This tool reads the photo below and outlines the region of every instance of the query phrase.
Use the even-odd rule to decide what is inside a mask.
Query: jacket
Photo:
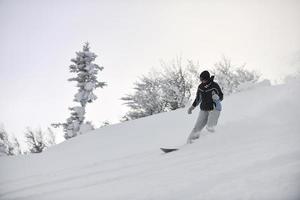
[[[197,107],[200,103],[200,109],[205,111],[209,111],[213,110],[216,105],[215,101],[214,103],[212,96],[214,92],[215,93],[219,96],[219,100],[222,101],[223,99],[223,94],[221,89],[219,85],[215,82],[214,81],[214,76],[213,76],[205,83],[201,83],[198,87],[196,97],[192,105],[194,106],[192,107]]]

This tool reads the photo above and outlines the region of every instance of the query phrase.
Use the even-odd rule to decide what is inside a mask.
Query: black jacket
[[[198,87],[196,98],[193,103],[193,107],[197,107],[200,103],[200,109],[205,111],[209,111],[214,109],[214,103],[212,97],[214,91],[219,97],[222,102],[223,98],[223,94],[219,85],[215,82],[214,81],[214,76],[212,76],[209,81],[205,83],[201,83]]]

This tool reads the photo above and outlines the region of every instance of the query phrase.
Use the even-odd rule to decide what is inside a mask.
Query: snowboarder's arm
[[[219,95],[219,100],[222,101],[223,99],[223,94],[221,89],[219,85],[216,83],[216,87],[218,95],[217,93],[218,97]]]
[[[201,95],[199,87],[198,88],[197,92],[196,97],[192,105],[193,107],[197,107],[201,102]]]

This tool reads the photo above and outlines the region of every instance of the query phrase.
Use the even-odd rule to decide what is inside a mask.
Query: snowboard
[[[179,150],[178,148],[160,148],[164,153],[168,153]]]

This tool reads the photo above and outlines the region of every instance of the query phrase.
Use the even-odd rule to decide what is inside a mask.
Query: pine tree
[[[101,82],[97,80],[98,72],[103,70],[104,68],[97,65],[93,63],[96,59],[97,55],[90,51],[89,43],[86,43],[83,47],[82,51],[76,53],[77,57],[71,60],[74,64],[70,65],[69,68],[71,73],[75,73],[77,77],[70,78],[69,81],[74,81],[77,83],[78,91],[74,97],[74,101],[80,103],[80,106],[76,106],[69,108],[71,112],[71,116],[67,119],[65,123],[51,124],[55,127],[63,126],[64,138],[68,139],[93,129],[92,123],[84,123],[87,103],[90,103],[97,99],[96,95],[92,92],[98,87],[103,88],[106,84],[105,82]]]

